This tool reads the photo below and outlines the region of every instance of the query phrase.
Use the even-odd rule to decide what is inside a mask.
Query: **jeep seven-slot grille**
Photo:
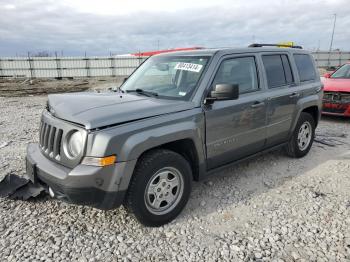
[[[54,158],[58,161],[60,160],[62,136],[63,134],[63,130],[55,127],[44,122],[42,122],[40,128],[40,132],[39,143],[42,150],[45,154],[52,158]]]

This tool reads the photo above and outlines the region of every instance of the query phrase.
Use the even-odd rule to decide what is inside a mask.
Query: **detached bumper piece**
[[[12,174],[8,174],[10,175],[6,175],[4,179],[0,181],[0,197],[7,197],[14,200],[28,200],[32,198],[35,198],[42,195],[46,193],[46,189],[41,185],[37,183],[38,184],[33,184],[29,179]]]

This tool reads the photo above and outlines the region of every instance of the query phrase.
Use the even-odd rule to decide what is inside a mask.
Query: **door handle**
[[[291,98],[297,98],[301,95],[300,94],[295,92],[290,95],[288,96]]]
[[[251,105],[251,108],[258,108],[264,106],[265,106],[265,102],[257,101],[255,102],[253,102],[255,103]]]

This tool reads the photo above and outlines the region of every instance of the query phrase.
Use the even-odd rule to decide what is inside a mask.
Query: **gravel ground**
[[[320,142],[314,144],[310,154],[302,159],[291,159],[278,152],[270,153],[241,164],[199,183],[195,183],[190,201],[180,216],[170,224],[159,228],[146,228],[142,226],[122,208],[106,212],[91,208],[71,205],[47,198],[25,202],[0,199],[0,261],[137,261],[141,260],[156,261],[338,261],[350,261],[350,120],[326,118],[321,121],[317,131]],[[28,142],[37,141],[39,118],[47,97],[19,97],[17,98],[0,98],[0,178],[9,173],[24,175],[24,163],[25,149]]]
[[[117,77],[103,77],[81,78],[75,78],[71,79],[65,78],[61,80],[40,78],[35,79],[31,80],[30,79],[12,78],[4,79],[0,78],[0,97],[13,97],[35,95],[43,95],[51,93],[77,92],[86,90],[91,89],[96,91],[105,90],[112,87],[116,87],[120,86],[125,77],[123,76],[119,76]]]

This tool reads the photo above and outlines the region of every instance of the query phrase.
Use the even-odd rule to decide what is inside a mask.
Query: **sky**
[[[170,48],[199,46],[204,47],[244,47],[253,42],[274,43],[291,41],[308,49],[313,50],[318,49],[325,50],[329,49],[335,12],[337,17],[333,48],[338,48],[345,51],[350,51],[350,7],[349,0],[277,0],[155,0],[100,0],[96,1],[86,0],[0,0],[0,56],[13,56],[44,51],[51,53],[57,52],[64,55],[95,55],[124,54],[136,52]]]

